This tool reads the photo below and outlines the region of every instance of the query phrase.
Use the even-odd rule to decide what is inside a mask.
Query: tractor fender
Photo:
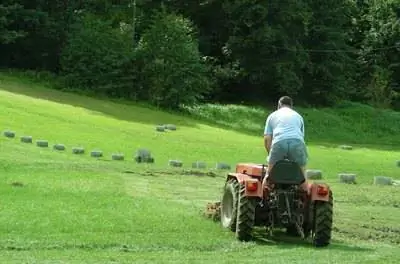
[[[251,191],[246,188],[245,189],[245,196],[253,197],[257,197],[262,198],[263,196],[263,190],[261,181],[246,174],[238,173],[229,173],[227,179],[227,180],[231,179],[235,179],[242,185],[247,183],[248,182],[252,182],[256,184],[257,184],[257,188],[255,191]]]
[[[310,183],[308,186],[308,192],[311,201],[324,201],[328,202],[329,200],[329,192],[331,192],[331,190],[329,186],[327,184],[323,183]],[[326,189],[327,190],[327,194],[326,195],[322,195],[318,193],[318,189],[321,188],[321,187]]]

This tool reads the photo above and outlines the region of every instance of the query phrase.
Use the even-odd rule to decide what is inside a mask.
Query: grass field
[[[261,136],[256,136],[258,126],[262,128],[265,118],[260,110],[237,108],[245,115],[254,112],[261,120],[235,115],[244,122],[238,122],[226,108],[206,106],[194,112],[198,118],[164,113],[138,106],[121,104],[50,90],[28,81],[0,74],[0,130],[14,130],[18,136],[13,139],[0,136],[0,173],[2,180],[0,186],[0,263],[308,263],[400,263],[400,257],[400,187],[390,186],[381,187],[372,185],[373,176],[382,175],[400,179],[400,168],[396,167],[396,160],[400,160],[398,130],[400,122],[399,113],[389,112],[378,116],[373,109],[359,107],[347,112],[343,110],[303,110],[311,126],[309,135],[310,168],[321,169],[327,182],[332,186],[335,195],[333,244],[324,249],[314,249],[311,245],[282,235],[273,240],[262,237],[251,243],[238,243],[232,234],[201,215],[206,203],[220,198],[225,172],[216,171],[217,177],[187,175],[183,173],[196,160],[206,161],[212,167],[218,161],[234,164],[242,161],[263,162],[265,158]],[[135,150],[140,147],[149,148],[157,161],[152,165],[136,165],[132,159]],[[106,156],[101,159],[91,158],[89,154],[81,156],[71,154],[71,147],[82,146],[88,151],[100,148]],[[47,149],[38,148],[33,144],[22,144],[18,138],[23,135],[48,140],[51,146]],[[354,185],[338,184],[337,174],[341,172],[353,172],[358,174],[358,183]],[[159,133],[155,131],[155,124],[172,123],[177,125],[178,131]],[[184,163],[184,169],[170,169],[167,165],[169,159],[181,159]],[[65,144],[67,148],[66,152],[54,152],[51,147],[55,142]],[[126,157],[126,161],[111,161],[111,153],[122,152]],[[354,144],[358,147],[350,151],[340,150],[337,144]],[[337,129],[330,127],[329,120],[340,122]],[[385,148],[375,142],[380,138],[387,142]],[[353,130],[352,135],[341,135]],[[340,115],[348,117],[337,120]],[[358,116],[357,122],[350,119]],[[240,124],[246,124],[242,130]]]

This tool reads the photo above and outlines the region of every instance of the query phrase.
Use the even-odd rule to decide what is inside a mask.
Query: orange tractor
[[[272,235],[275,228],[285,228],[288,234],[307,238],[311,235],[314,246],[321,247],[329,245],[331,238],[333,215],[333,201],[332,192],[327,184],[319,183],[311,183],[307,181],[300,167],[294,162],[286,159],[277,162],[265,180],[266,166],[252,163],[241,163],[237,164],[235,173],[228,173],[220,206],[221,226],[235,232],[237,239],[241,241],[251,241],[254,227],[265,227],[267,232]]]

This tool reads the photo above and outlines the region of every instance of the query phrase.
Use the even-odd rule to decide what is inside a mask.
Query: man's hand
[[[265,149],[269,155],[269,153],[271,148],[272,136],[273,135],[264,135],[264,145]]]
[[[273,134],[273,128],[271,123],[271,119],[273,115],[274,114],[270,114],[267,118],[264,130],[264,145],[266,152],[267,150],[268,156],[270,151]]]

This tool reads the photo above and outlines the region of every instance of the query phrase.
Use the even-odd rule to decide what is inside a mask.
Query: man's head
[[[284,96],[280,98],[278,102],[278,109],[280,109],[282,107],[288,107],[292,108],[293,106],[293,100],[288,96]]]

